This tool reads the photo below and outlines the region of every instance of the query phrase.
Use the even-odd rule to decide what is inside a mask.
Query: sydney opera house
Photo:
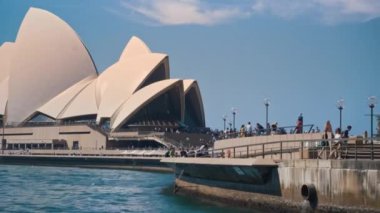
[[[143,41],[136,37],[130,39],[117,62],[99,74],[90,54],[74,30],[60,18],[42,9],[30,8],[21,24],[15,42],[4,42],[0,48],[0,112],[3,142],[2,149],[52,149],[56,148],[75,149],[104,149],[134,145],[164,146],[175,145],[175,140],[163,141],[161,137],[154,137],[155,134],[142,134],[151,132],[178,131],[184,129],[205,128],[205,119],[202,100],[197,81],[191,80],[170,79],[169,60],[166,54],[152,52]]]

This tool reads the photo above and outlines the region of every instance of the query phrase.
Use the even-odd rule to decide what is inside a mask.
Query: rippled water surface
[[[171,190],[175,177],[171,174],[154,173],[123,170],[90,169],[63,167],[23,166],[9,165],[0,165],[0,211],[3,212],[166,212],[240,212],[244,210],[213,205],[189,198],[173,195]]]

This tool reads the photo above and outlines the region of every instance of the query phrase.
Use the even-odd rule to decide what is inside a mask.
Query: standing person
[[[322,140],[321,142],[321,146],[324,147],[325,146],[329,146],[329,141],[325,140]],[[328,139],[328,133],[326,132],[324,132],[323,136],[322,134],[322,139]]]
[[[332,134],[333,133],[332,130],[332,126],[330,121],[328,120],[325,125],[324,132],[328,132]]]
[[[329,143],[328,139],[333,139],[334,137],[334,135],[332,131],[332,126],[329,120],[328,120],[325,125],[323,139],[326,139],[325,143],[323,144],[327,146],[330,144],[332,143]]]
[[[257,123],[256,124],[256,131],[257,135],[261,135],[264,131],[264,128],[261,124]]]
[[[246,132],[247,136],[252,136],[252,127],[251,122],[247,122],[249,123],[246,125]]]
[[[335,130],[335,134],[334,139],[336,139],[335,142],[335,158],[336,158],[340,159],[341,157],[341,153],[342,143],[341,138],[342,140],[342,133],[340,128],[338,128]],[[333,151],[330,155],[334,153]]]
[[[272,134],[277,134],[278,128],[277,130],[278,125],[277,121],[275,124],[274,122],[271,126],[271,130]]]
[[[340,128],[336,128],[335,133],[335,134],[334,138],[337,139],[341,139],[342,138],[341,129]]]
[[[343,132],[343,136],[341,137],[346,138],[350,137],[349,136],[349,132],[351,131],[352,127],[351,125],[348,125],[346,130]]]
[[[298,116],[296,125],[295,132],[296,134],[303,133],[303,116],[301,112],[299,116]]]
[[[243,124],[240,129],[240,137],[245,137],[245,125]]]
[[[343,138],[349,138],[349,132],[351,131],[352,127],[351,125],[348,125],[346,130],[343,132],[342,137]],[[347,144],[347,140],[344,140],[344,144]]]

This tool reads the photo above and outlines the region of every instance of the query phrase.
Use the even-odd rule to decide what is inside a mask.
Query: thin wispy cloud
[[[135,0],[131,1],[121,1],[121,6],[136,13],[134,15],[140,15],[146,18],[150,21],[163,25],[184,25],[188,24],[205,25],[213,25],[230,21],[239,18],[248,17],[248,13],[243,11],[240,7],[232,4],[225,5],[208,3],[204,1],[194,0]]]
[[[255,0],[252,7],[254,14],[268,14],[287,19],[291,19],[303,16],[310,17],[327,24],[336,24],[344,22],[363,22],[380,16],[380,0],[280,0],[282,1],[274,0]]]
[[[308,17],[325,24],[335,24],[347,22],[363,22],[380,16],[380,0],[279,0],[256,0],[236,1],[232,3],[231,1],[212,1],[190,0],[129,0],[120,2],[120,8],[114,9],[106,9],[114,14],[125,17],[145,23],[164,25],[213,25],[226,23],[245,18],[253,18],[258,15],[267,15],[274,16],[289,20],[301,17]]]

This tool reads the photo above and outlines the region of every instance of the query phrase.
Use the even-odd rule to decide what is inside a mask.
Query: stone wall
[[[75,125],[71,126],[56,126],[34,127],[27,127],[5,128],[5,139],[7,139],[7,144],[32,144],[45,143],[52,144],[54,140],[64,140],[67,144],[68,148],[71,149],[74,141],[78,141],[80,147],[84,150],[92,150],[102,148],[100,147],[106,148],[106,136],[95,130],[86,125]]]
[[[204,179],[198,177],[194,172],[201,172],[209,166],[210,168],[216,165],[210,161],[207,165],[207,162],[199,163],[186,158],[187,162],[172,160],[172,166],[174,166],[177,175],[175,192],[182,194],[186,194],[221,202],[221,203],[271,211],[275,209],[285,212],[304,211],[304,207],[311,208],[311,202],[306,202],[301,194],[301,188],[304,184],[315,186],[317,198],[317,212],[380,212],[380,161],[376,160],[314,160],[310,159],[304,160],[288,160],[279,162],[277,167],[273,167],[271,177],[264,183],[266,191],[259,191],[257,186],[262,185],[249,184],[245,186],[246,190],[242,190],[243,183],[232,181],[236,178],[232,177],[231,181],[222,181],[210,178]],[[273,194],[269,193],[270,189],[277,185],[279,194]],[[182,163],[183,164],[188,163],[193,169],[191,170],[177,166]],[[235,167],[240,165],[230,165],[222,162],[219,166],[224,167]],[[260,165],[251,164],[254,168]],[[227,161],[232,159],[224,159]],[[182,170],[186,171],[178,173]]]
[[[362,207],[376,208],[380,208],[380,161],[362,160],[358,161],[352,160],[291,160],[280,163],[278,170],[282,194],[282,197],[295,201],[301,201],[300,191],[303,184],[314,184],[316,188],[319,204],[324,205],[334,205]]]

